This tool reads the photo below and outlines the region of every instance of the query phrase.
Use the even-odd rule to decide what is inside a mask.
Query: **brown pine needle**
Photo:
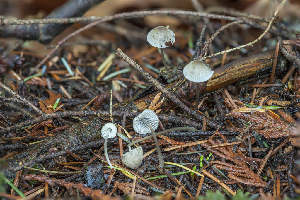
[[[239,141],[238,142],[226,143],[215,145],[211,146],[211,148],[221,147],[225,146],[229,146],[239,144],[243,142]]]
[[[281,43],[277,42],[276,48],[275,51],[275,55],[273,63],[272,71],[269,82],[271,83],[269,84],[272,84],[275,74],[277,62],[278,55],[279,49],[279,44]]]
[[[150,155],[154,152],[155,152],[156,148],[154,148],[152,149],[143,155],[143,158],[145,158]]]
[[[81,110],[81,111],[85,109],[86,107],[87,109],[87,105],[88,106],[95,101],[96,97],[97,98],[99,97],[97,96],[94,98],[89,102],[87,102],[89,103],[85,105]]]
[[[207,171],[203,169],[202,172],[204,174],[216,182],[229,192],[230,194],[235,195],[236,195],[236,192],[232,191],[227,185],[223,183],[217,178],[211,174]]]
[[[196,196],[197,198],[200,194],[204,180],[204,176],[202,176],[199,183],[197,190]]]
[[[171,147],[169,147],[162,150],[166,151],[170,151],[181,148],[193,146],[207,142],[209,140],[202,140],[204,141],[200,141],[188,143],[183,145],[179,145]]]
[[[277,192],[277,197],[280,198],[280,175],[281,174],[277,173],[276,184],[276,190],[277,188],[276,194]]]

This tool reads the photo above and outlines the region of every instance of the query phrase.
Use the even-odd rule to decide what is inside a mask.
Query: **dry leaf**
[[[59,92],[59,94],[56,94],[51,91],[47,90],[47,91],[49,94],[49,99],[47,99],[44,101],[39,101],[40,107],[45,113],[53,113],[54,111],[53,107],[55,103],[58,98],[62,98],[62,96]],[[59,105],[61,103],[58,103],[58,107]]]

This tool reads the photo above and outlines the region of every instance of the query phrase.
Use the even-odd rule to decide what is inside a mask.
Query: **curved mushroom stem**
[[[196,110],[198,110],[199,100],[199,91],[200,83],[196,83]]]
[[[107,141],[108,137],[103,138],[105,139],[104,145],[105,155],[107,161],[111,169],[115,169],[114,168],[111,163],[109,159],[107,148]]]
[[[158,153],[159,163],[159,168],[162,169],[164,168],[164,161],[162,157],[162,154],[160,149],[159,144],[157,140],[157,138],[151,125],[149,122],[143,119],[142,120],[143,122],[147,124],[147,125],[150,129],[154,140],[156,145],[156,149]]]
[[[165,58],[164,54],[165,55],[164,51],[161,47],[161,50],[160,48],[158,49],[160,54],[161,54],[163,62],[165,69],[166,70],[168,70],[168,68]]]

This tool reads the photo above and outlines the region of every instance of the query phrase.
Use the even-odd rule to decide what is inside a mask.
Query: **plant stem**
[[[196,83],[196,108],[195,106],[196,110],[198,110],[199,100],[199,91],[200,83]]]
[[[105,137],[104,148],[105,152],[105,156],[108,163],[111,169],[115,169],[114,168],[111,163],[109,159],[108,153],[107,150],[107,139],[109,138]]]
[[[159,168],[163,169],[164,167],[164,161],[162,157],[162,154],[160,149],[159,144],[157,140],[156,134],[155,134],[153,129],[151,125],[148,121],[144,120],[142,121],[147,124],[150,129],[154,140],[156,145],[156,149],[158,153],[159,163]]]
[[[167,69],[168,71],[168,67],[165,59],[165,55],[164,57],[165,53],[164,51],[161,47],[161,49],[158,49],[160,54],[161,54],[163,63],[166,71]]]

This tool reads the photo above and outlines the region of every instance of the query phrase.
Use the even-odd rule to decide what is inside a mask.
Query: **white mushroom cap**
[[[164,48],[169,47],[165,44],[169,42],[170,42],[173,44],[175,41],[175,36],[174,32],[170,30],[166,27],[162,26],[158,26],[150,31],[147,36],[147,41],[153,46],[159,48]]]
[[[128,167],[132,169],[137,169],[140,165],[142,163],[143,157],[143,151],[142,147],[139,147],[132,150],[130,149],[128,153],[123,154],[122,159],[123,163]]]
[[[133,123],[133,127],[136,132],[140,134],[144,134],[151,133],[151,129],[150,129],[145,121],[149,122],[152,127],[154,131],[158,128],[159,122],[158,116],[157,116],[155,112],[149,109],[145,109],[143,112],[136,117],[134,118]]]
[[[117,126],[116,128],[115,124],[111,123],[107,123],[102,127],[101,132],[103,138],[113,138],[116,136],[117,130]]]
[[[207,64],[202,60],[196,60],[192,61],[184,67],[183,72],[184,75],[187,80],[198,83],[200,82],[204,82],[210,79],[214,72],[215,71],[212,71],[208,64]]]

